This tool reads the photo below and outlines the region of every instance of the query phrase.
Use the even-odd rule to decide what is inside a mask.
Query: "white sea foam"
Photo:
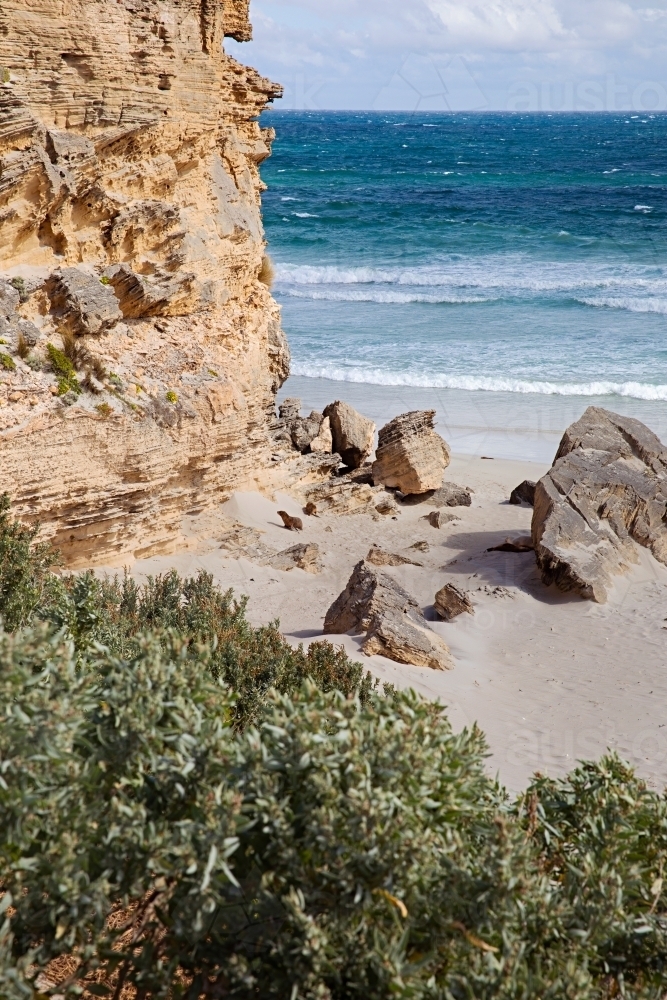
[[[293,374],[308,377],[355,383],[403,387],[451,389],[476,391],[568,396],[618,396],[651,401],[667,401],[667,385],[657,385],[632,381],[622,382],[602,381],[556,383],[552,381],[526,380],[512,378],[465,375],[425,374],[392,372],[379,369],[349,368],[333,364],[297,363],[293,365]]]
[[[625,296],[619,297],[581,298],[576,300],[585,305],[601,308],[621,309],[639,313],[651,313],[667,315],[667,298],[648,297],[644,298],[634,298]]]
[[[435,304],[470,304],[494,301],[494,298],[487,296],[465,296],[447,292],[436,293],[403,292],[371,288],[359,290],[345,288],[341,289],[329,288],[318,290],[303,291],[295,288],[280,289],[283,296],[314,301],[355,302],[371,302],[385,304],[410,304],[414,303]]]

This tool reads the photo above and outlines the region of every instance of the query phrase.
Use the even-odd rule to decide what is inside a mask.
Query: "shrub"
[[[102,284],[107,286],[111,283],[109,278],[110,277],[102,275],[99,280]]]
[[[104,402],[99,404],[95,408],[96,410],[102,417],[107,418],[111,416],[113,412],[113,409],[108,403]]]
[[[174,391],[168,390],[165,397],[167,402],[174,404],[178,402],[178,394]]]
[[[57,553],[46,543],[36,543],[39,527],[26,527],[9,517],[10,501],[7,494],[1,494],[0,499],[0,615],[5,629],[12,631],[28,623],[36,610],[40,607],[49,604],[53,597],[55,581],[49,570],[59,562]]]
[[[16,365],[13,359],[10,355],[0,352],[0,365],[6,370],[12,372],[16,371]]]
[[[28,300],[29,296],[26,288],[25,281],[22,277],[17,276],[10,279],[9,283],[19,292],[19,298],[21,303],[24,303]],[[7,82],[4,79],[3,82]]]
[[[58,377],[58,395],[61,396],[71,391],[77,396],[81,394],[82,388],[76,376],[76,372],[72,362],[65,352],[60,350],[50,343],[47,343],[47,353],[51,369]]]
[[[17,353],[22,360],[26,360],[30,352],[30,346],[27,341],[23,333],[19,333],[17,343]]]

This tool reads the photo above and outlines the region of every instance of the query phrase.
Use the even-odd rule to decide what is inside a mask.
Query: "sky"
[[[410,111],[530,110],[534,111],[667,110],[667,0],[649,0],[654,6],[635,0],[250,0],[255,39],[249,43],[225,42],[226,51],[284,86],[284,98],[275,105],[278,109]]]

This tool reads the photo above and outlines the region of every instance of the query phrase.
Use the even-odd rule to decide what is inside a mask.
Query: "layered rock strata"
[[[367,655],[381,655],[400,663],[442,670],[452,668],[454,664],[448,646],[428,625],[418,604],[391,576],[376,569],[363,560],[356,565],[345,589],[326,613],[324,627],[324,634],[366,633],[361,649]]]
[[[290,447],[284,455],[273,437],[275,393],[288,374],[289,356],[277,307],[263,281],[265,246],[261,222],[259,165],[269,154],[273,132],[259,127],[258,115],[281,88],[224,54],[224,37],[251,38],[247,0],[30,0],[3,0],[0,10],[0,340],[0,489],[9,492],[18,516],[42,523],[72,566],[173,549],[181,539],[184,519],[207,509],[238,487],[270,489],[292,479],[299,460]]]
[[[538,482],[535,490],[532,526],[532,541],[544,582],[601,603],[605,602],[614,576],[625,571],[637,560],[636,543],[649,549],[658,561],[667,564],[667,450],[653,433],[639,421],[596,407],[589,407],[581,418],[565,432],[551,470]]]
[[[389,488],[395,488],[405,495],[421,494],[437,489],[442,486],[444,472],[450,461],[450,453],[447,444],[434,429],[435,410],[425,411],[415,411],[397,416],[380,430],[375,461],[373,465],[373,477],[376,485],[381,484]]]

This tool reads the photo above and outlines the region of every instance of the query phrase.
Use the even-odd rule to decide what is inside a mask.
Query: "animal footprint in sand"
[[[303,531],[303,523],[300,518],[291,516],[287,512],[280,510],[278,513],[287,529],[293,531]]]

